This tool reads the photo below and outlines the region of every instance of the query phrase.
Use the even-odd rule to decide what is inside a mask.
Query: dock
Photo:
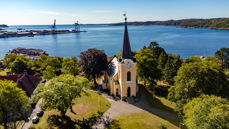
[[[0,38],[4,38],[19,37],[33,37],[39,35],[53,35],[60,34],[75,33],[86,32],[86,31],[70,30],[54,30],[56,31],[50,30],[28,30],[30,31],[25,31],[9,32],[0,32]]]

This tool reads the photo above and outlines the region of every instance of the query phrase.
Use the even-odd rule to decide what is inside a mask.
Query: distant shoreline
[[[210,29],[225,30],[229,30],[229,18],[213,18],[209,19],[188,19],[176,20],[158,21],[144,21],[128,22],[128,25],[133,25],[140,26],[144,25],[145,26],[157,25],[168,26],[175,26],[183,28],[206,28]],[[119,23],[112,23],[108,25],[115,25],[113,26],[120,25],[124,25],[124,23],[123,22]]]

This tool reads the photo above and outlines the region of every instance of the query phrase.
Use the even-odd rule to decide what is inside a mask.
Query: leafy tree
[[[0,62],[0,68],[4,67],[3,66],[3,62],[1,60]]]
[[[31,69],[31,64],[29,59],[23,56],[18,56],[11,64],[10,66],[11,70],[11,72],[18,74],[25,72],[23,71],[25,70],[30,71]]]
[[[219,59],[215,57],[209,56],[204,59],[205,62],[214,63],[220,64]]]
[[[63,61],[62,67],[63,69],[63,73],[68,74],[75,75],[79,74],[79,69],[77,63],[77,58],[76,57],[72,57],[70,58],[65,58]]]
[[[229,48],[221,48],[220,50],[216,51],[215,56],[215,57],[219,59],[221,63],[223,68],[227,67],[228,69],[229,65]]]
[[[41,102],[42,108],[43,109],[51,110],[54,109],[60,111],[62,117],[65,117],[66,111],[69,109],[73,110],[72,109],[73,104],[74,106],[73,99],[80,97],[80,96],[83,91],[83,86],[87,86],[88,84],[89,83],[84,83],[83,84],[82,79],[78,79],[71,75],[61,75],[52,79],[46,84],[42,84],[37,87],[34,92],[37,94],[32,98],[33,100],[31,101],[35,102],[39,100],[38,99],[42,98],[42,104]]]
[[[47,66],[45,70],[41,73],[43,73],[44,80],[45,79],[49,80],[55,77],[56,76],[55,71],[51,66]]]
[[[51,57],[47,58],[47,60],[45,62],[46,67],[49,66],[53,67],[51,68],[54,69],[56,75],[60,75],[61,73],[61,71],[63,59],[62,57],[56,57],[58,56],[54,57]]]
[[[168,56],[165,52],[162,52],[159,57],[158,60],[158,68],[162,70],[161,71],[164,69],[167,62]]]
[[[94,48],[93,49],[89,49],[86,51],[80,53],[80,60],[81,58],[80,65],[82,66],[82,70],[86,76],[87,78],[92,79],[94,80],[94,84],[97,86],[96,78],[101,77],[106,70],[108,69],[108,62],[106,54],[102,51]]]
[[[222,99],[222,98],[211,95],[211,96],[206,95],[202,95],[201,97],[195,98],[189,102],[184,106],[184,115],[185,113],[184,119],[185,125],[190,129],[228,129],[229,127],[229,101],[226,99]]]
[[[17,124],[16,123],[17,121],[22,120],[28,117],[28,112],[30,109],[30,105],[29,107],[28,100],[29,100],[24,91],[18,88],[17,88],[15,83],[11,81],[9,81],[3,80],[5,81],[0,80],[0,125],[3,125],[5,129],[10,128],[12,128],[16,129]]]
[[[228,89],[228,82],[225,75],[222,70],[220,65],[216,63],[212,63],[203,61],[202,62],[198,62],[190,63],[182,65],[178,71],[177,75],[175,78],[175,90],[169,90],[174,92],[175,93],[170,92],[169,94],[170,98],[174,93],[174,99],[177,105],[179,111],[180,110],[181,110],[183,105],[189,100],[193,99],[192,98],[200,96],[202,94],[214,94],[220,96],[228,96],[228,93],[224,94],[223,95],[225,89]]]
[[[156,83],[155,80],[159,80],[161,78],[160,69],[157,68],[157,59],[153,57],[154,56],[150,53],[149,49],[145,48],[147,49],[142,49],[138,52],[137,53],[135,56],[137,61],[137,72],[139,76],[143,79],[144,79],[144,83],[145,81],[149,81],[149,82],[154,84]]]
[[[4,65],[8,68],[10,68],[12,62],[14,62],[16,60],[17,56],[16,54],[7,54],[4,58]]]
[[[190,57],[184,60],[184,64],[196,62],[201,62],[202,61],[199,57],[193,56]]]
[[[153,41],[153,43],[152,41],[148,47],[149,51],[153,54],[154,57],[158,59],[161,54],[162,53],[166,53],[164,49],[161,47],[159,45],[156,41]]]
[[[33,68],[32,69],[36,71],[41,72],[45,70],[48,64],[46,62],[47,59],[50,58],[49,56],[45,55],[40,55],[37,60],[35,60],[31,63],[33,63]]]
[[[167,64],[166,62],[165,67],[162,72],[163,74],[163,79],[169,83],[169,84],[173,85],[174,83],[174,78],[177,74],[178,69],[181,67],[182,62],[180,58],[180,56],[172,55],[168,55]]]

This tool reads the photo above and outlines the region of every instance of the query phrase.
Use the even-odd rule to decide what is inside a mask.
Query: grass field
[[[97,114],[98,111],[103,113],[111,106],[109,101],[108,101],[102,96],[97,93],[98,92],[92,91],[87,91],[88,95],[83,94],[81,98],[79,98],[75,99],[74,102],[73,110],[76,114],[71,113],[70,110],[65,114],[70,117],[73,121],[86,119],[90,117],[94,114]],[[55,114],[58,115],[60,114],[55,110],[50,110],[52,111],[45,111],[43,116],[40,120],[38,124],[34,124],[30,127],[38,129],[43,129],[50,128],[47,126],[49,126],[47,122],[48,116]]]
[[[116,124],[113,124],[111,128],[118,127],[118,126],[122,129],[163,129],[162,126],[163,124],[165,128],[166,126],[167,128],[168,129],[179,129],[178,127],[167,121],[159,117],[149,113],[130,113],[132,114],[127,114],[119,117],[114,120],[115,122],[116,120]]]

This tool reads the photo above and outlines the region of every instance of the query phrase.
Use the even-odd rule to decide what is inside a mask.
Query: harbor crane
[[[54,34],[56,33],[56,19],[54,19],[54,23],[51,27],[53,35]]]
[[[75,28],[75,31],[80,31],[80,26],[78,21],[74,24]]]

